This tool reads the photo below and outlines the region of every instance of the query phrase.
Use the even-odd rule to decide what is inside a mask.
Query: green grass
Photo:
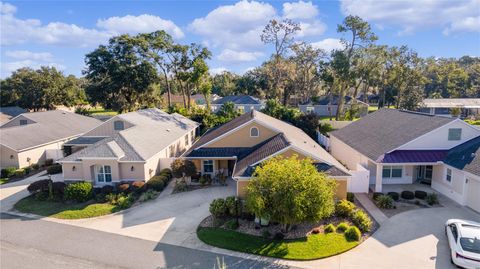
[[[98,108],[93,108],[88,110],[90,114],[90,115],[94,116],[95,115],[100,116],[98,115],[103,115],[114,116],[118,114],[118,113],[119,112],[108,109]]]
[[[0,178],[0,185],[7,183],[9,180],[9,178]]]
[[[360,243],[356,241],[350,242],[346,240],[344,234],[337,233],[323,234],[315,234],[304,238],[292,240],[286,240],[278,241],[232,231],[219,228],[198,228],[197,235],[200,240],[210,245],[226,249],[271,257],[295,260],[308,260],[324,258],[342,253],[353,248]]]
[[[47,201],[38,201],[32,195],[21,200],[15,204],[14,208],[21,212],[62,219],[78,219],[95,217],[110,214],[119,211],[117,207],[108,203],[95,203],[93,202],[68,204],[59,202]]]
[[[465,122],[470,123],[468,124],[480,126],[480,120],[472,120],[466,119]]]

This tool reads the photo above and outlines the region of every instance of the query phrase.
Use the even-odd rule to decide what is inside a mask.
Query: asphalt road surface
[[[24,218],[1,213],[0,218],[0,268],[18,268],[26,269],[33,268],[37,269],[62,268],[76,269],[93,268],[194,268],[216,268],[217,258],[224,260],[228,269],[241,268],[288,268],[284,266],[260,261],[245,259],[170,245],[123,236],[41,220]]]

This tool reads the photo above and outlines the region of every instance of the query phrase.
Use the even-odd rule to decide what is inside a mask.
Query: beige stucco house
[[[157,109],[145,109],[115,116],[77,139],[67,142],[65,148],[72,154],[58,161],[63,166],[63,176],[66,181],[84,180],[91,181],[96,185],[110,184],[123,181],[148,180],[163,168],[168,168],[172,160],[190,148],[195,140],[197,128],[199,124],[178,114],[169,114]]]
[[[381,109],[330,134],[330,149],[333,156],[352,170],[362,167],[370,171],[370,183],[376,192],[381,192],[384,184],[411,184],[417,182],[428,184],[433,188],[463,205],[467,205],[480,212],[480,150],[480,129],[459,119],[408,111],[389,109]]]
[[[193,161],[202,175],[209,174],[214,177],[220,174],[231,176],[237,183],[237,196],[244,197],[245,188],[253,174],[255,167],[267,159],[277,156],[289,157],[295,154],[302,158],[311,158],[319,170],[327,174],[338,181],[337,197],[346,198],[347,186],[350,175],[347,169],[300,129],[280,120],[274,118],[255,110],[251,110],[227,123],[209,131],[203,135],[183,157]]]
[[[43,164],[46,159],[51,159],[56,160],[63,157],[62,148],[65,142],[74,138],[78,137],[99,125],[101,122],[93,118],[69,112],[57,110],[28,113],[21,114],[11,119],[0,127],[0,164],[1,168],[10,167],[23,168],[36,163]]]

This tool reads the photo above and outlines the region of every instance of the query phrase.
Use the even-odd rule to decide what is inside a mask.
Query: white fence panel
[[[160,158],[159,160],[159,164],[160,170],[166,168],[170,168],[171,164],[176,158]]]
[[[60,149],[46,149],[45,152],[46,159],[51,159],[55,161],[64,157],[63,155],[63,151]]]
[[[352,176],[350,180],[349,180],[347,184],[347,188],[348,192],[359,193],[368,193],[369,187],[369,185],[370,171],[361,165],[357,163],[357,170],[350,170],[349,172]]]
[[[319,144],[323,146],[327,149],[327,152],[330,148],[330,139],[326,136],[317,131],[317,139]]]

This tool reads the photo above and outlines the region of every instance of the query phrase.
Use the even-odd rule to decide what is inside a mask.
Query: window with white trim
[[[452,170],[448,168],[446,170],[446,181],[450,183],[452,180]]]
[[[96,179],[98,183],[107,183],[112,182],[112,178],[111,167],[108,165],[97,165],[96,168]]]
[[[313,113],[314,113],[314,107],[312,106],[307,106],[306,109],[306,113],[310,113],[308,114]]]
[[[259,129],[257,127],[254,127],[250,128],[250,137],[259,137]]]
[[[203,172],[206,173],[212,173],[213,171],[213,160],[203,160]]]
[[[402,166],[383,166],[382,175],[383,178],[401,178],[402,176]]]
[[[451,128],[449,129],[448,130],[448,140],[451,141],[456,141],[461,140],[461,136],[462,130],[461,128]]]
[[[194,143],[195,139],[195,130],[192,130],[191,133],[191,139],[192,145]]]

